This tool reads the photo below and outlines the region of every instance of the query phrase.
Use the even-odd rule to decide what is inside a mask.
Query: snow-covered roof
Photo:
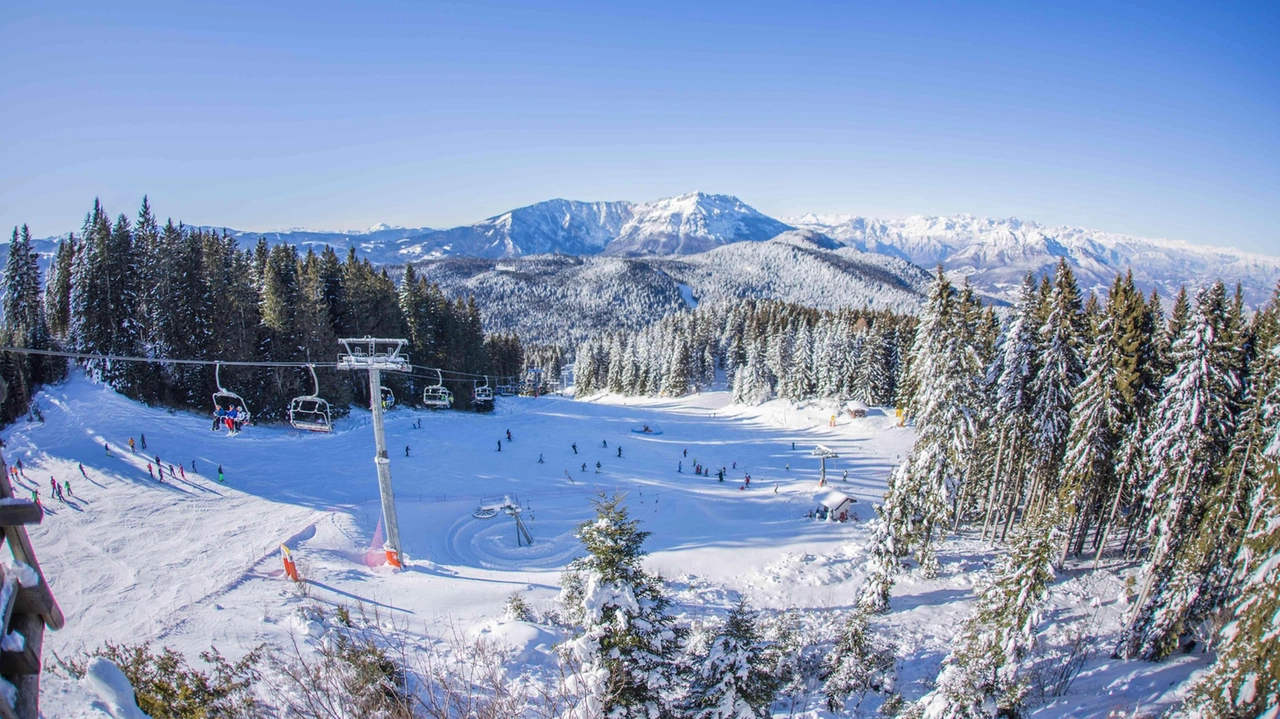
[[[857,400],[851,400],[844,406],[849,410],[858,410],[867,411],[871,408],[866,404]]]
[[[831,510],[837,510],[847,503],[855,501],[844,493],[834,489],[825,489],[817,492],[814,496],[815,501]]]

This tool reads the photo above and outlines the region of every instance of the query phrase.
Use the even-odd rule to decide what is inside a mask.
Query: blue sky
[[[765,213],[848,212],[884,217],[965,212],[1085,226],[1280,254],[1280,3],[733,3],[642,2],[618,3],[377,2],[61,3],[8,0],[0,14],[0,228],[27,222],[38,237],[77,228],[96,195],[113,211],[134,214],[144,192],[162,217],[248,229],[296,226],[349,229],[380,223],[441,227],[467,223],[545,198],[648,200],[699,189],[736,195]]]

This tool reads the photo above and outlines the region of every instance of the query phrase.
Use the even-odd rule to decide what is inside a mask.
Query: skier
[[[154,480],[155,476],[153,472],[152,464],[148,462],[147,466],[150,478]]]
[[[158,455],[157,454],[155,457],[155,464],[157,465],[157,469],[162,469],[163,465]]]
[[[174,469],[174,465],[169,465],[170,474],[172,479],[177,479],[177,474]]]
[[[686,447],[684,450],[683,448],[683,455],[686,459],[688,456],[688,452]]]
[[[602,448],[607,448],[607,440],[602,439]]]
[[[224,482],[224,474],[223,469],[220,464],[218,467],[218,482]]]
[[[110,457],[110,448],[108,443],[104,442],[104,447],[106,455],[106,456]]]
[[[410,446],[406,444],[405,451],[405,457],[409,457],[410,455]]]
[[[732,464],[732,468],[735,469],[736,469],[736,462],[735,460]]]
[[[140,439],[141,449],[145,451],[147,447],[145,436],[145,434],[140,434]]]
[[[793,440],[791,443],[791,448],[794,452],[795,448],[795,443]]]
[[[751,479],[749,474],[745,474],[745,486],[749,487]]]
[[[581,471],[585,473],[587,469],[587,466],[585,462],[581,464]]]
[[[181,477],[185,482],[185,469],[183,465],[178,465],[178,468],[181,475]]]
[[[846,469],[843,473],[842,481],[843,481],[847,482],[848,477],[848,473]]]
[[[508,442],[509,442],[513,441],[511,432],[508,428],[508,430],[506,430],[506,435]]]
[[[617,457],[621,458],[622,456],[622,449],[620,445],[617,448]]]
[[[544,459],[543,454],[540,453],[538,461],[539,465],[544,463]]]
[[[597,461],[596,466],[596,473],[600,473],[602,468],[601,462]]]
[[[134,438],[130,437],[128,442],[131,452],[132,453],[136,451],[135,448],[135,443]]]
[[[577,447],[576,442],[571,445],[573,450],[573,452],[576,456],[578,454],[578,450]]]
[[[71,487],[70,481],[66,479],[65,484],[65,491],[68,496],[74,497]]]
[[[682,473],[682,462],[681,460],[678,464],[678,473]]]
[[[25,478],[25,472],[22,460],[18,459],[16,462],[17,468],[20,474]]]
[[[197,465],[196,467],[196,462],[193,458],[191,465],[192,463],[193,473],[194,473],[198,474]]]
[[[43,510],[40,499],[39,493],[37,489],[31,489],[32,498],[32,502]]]
[[[775,483],[774,492],[775,495],[779,493],[779,487],[778,483]]]
[[[50,477],[51,485],[51,496],[57,495],[60,492],[58,484],[55,478],[52,476]]]
[[[226,411],[219,406],[215,408],[211,430],[212,431],[217,431],[224,422],[226,415]]]
[[[500,452],[502,451],[502,444],[501,440],[497,440],[497,451]]]
[[[725,472],[726,471],[722,468],[718,473],[718,478],[719,482],[724,482]]]
[[[87,480],[87,474],[85,469],[83,463],[79,463],[79,469],[83,477],[84,476]]]
[[[785,467],[786,471],[789,471],[789,463],[786,463]]]

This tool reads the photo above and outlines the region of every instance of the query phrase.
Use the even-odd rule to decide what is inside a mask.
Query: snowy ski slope
[[[306,601],[374,607],[424,635],[436,636],[451,626],[508,637],[524,662],[545,632],[498,623],[506,597],[519,589],[536,605],[554,601],[561,569],[580,552],[572,529],[591,514],[590,498],[600,489],[627,491],[629,507],[651,533],[649,566],[669,579],[678,610],[690,616],[722,612],[743,592],[757,608],[847,609],[862,581],[866,523],[891,467],[909,448],[913,435],[880,412],[828,428],[829,407],[773,403],[757,408],[728,407],[725,392],[672,400],[605,397],[580,402],[559,398],[500,398],[494,414],[392,410],[386,423],[407,570],[393,575],[371,551],[379,516],[369,415],[358,412],[339,422],[333,435],[308,435],[280,426],[253,426],[235,438],[210,431],[206,417],[143,407],[78,376],[39,395],[46,424],[18,423],[3,433],[7,461],[23,460],[26,488],[38,487],[50,513],[31,536],[67,620],[66,629],[46,636],[46,653],[66,656],[104,643],[152,641],[194,654],[213,645],[232,659],[262,642],[312,641],[293,610]],[[876,620],[901,645],[901,690],[910,698],[923,694],[967,609],[969,593],[991,552],[961,541],[943,547],[944,575],[929,583],[906,577],[895,590],[892,613]],[[1190,658],[1160,665],[1096,663],[1076,684],[1085,691],[1044,716],[1079,716],[1162,697],[1203,660]],[[817,462],[808,453],[817,442],[842,453],[828,468],[834,485],[857,498],[858,523],[836,524],[805,519],[817,481]],[[43,702],[47,717],[106,717],[83,687],[45,672]],[[1093,608],[1088,597],[1118,595],[1119,579],[1105,587],[1058,586],[1051,618],[1091,611],[1112,624],[1122,607],[1109,598]],[[513,521],[501,515],[485,521],[471,516],[482,498],[518,494],[536,544],[518,548]],[[278,545],[287,540],[309,585],[310,598],[300,597],[283,576]],[[71,481],[76,496],[65,505],[49,499],[49,476]],[[730,467],[726,483],[692,474],[693,462]],[[157,453],[167,469],[164,484],[148,477]],[[129,453],[127,441],[146,434],[147,450]],[[168,464],[185,465],[185,479],[168,477]],[[663,433],[641,436],[631,430],[647,423]],[[227,472],[225,485],[215,479],[219,464]],[[751,489],[741,489],[744,471],[752,476]]]

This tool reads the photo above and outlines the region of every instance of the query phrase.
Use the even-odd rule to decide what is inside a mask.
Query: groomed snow
[[[773,402],[757,408],[730,407],[723,391],[674,400],[598,397],[583,402],[559,398],[500,398],[494,414],[393,410],[386,425],[407,569],[393,574],[370,551],[379,520],[371,425],[367,411],[339,421],[332,435],[309,435],[281,426],[254,426],[234,438],[210,431],[208,418],[141,406],[78,376],[39,395],[45,424],[18,423],[3,432],[6,460],[24,462],[23,493],[37,487],[49,514],[30,534],[49,582],[68,619],[65,629],[46,635],[45,654],[72,655],[104,643],[150,641],[195,655],[212,644],[232,660],[262,642],[308,641],[313,628],[301,625],[295,610],[304,603],[363,604],[421,633],[439,637],[451,626],[508,643],[515,661],[541,663],[558,635],[550,628],[502,621],[505,598],[520,590],[534,606],[549,606],[558,591],[559,572],[581,552],[572,530],[592,513],[590,499],[598,490],[627,492],[629,508],[651,535],[649,567],[667,577],[679,611],[692,615],[723,612],[742,592],[759,609],[848,609],[862,581],[867,522],[890,469],[909,448],[913,435],[880,410],[828,427],[832,405]],[[968,594],[991,551],[963,540],[943,547],[944,575],[929,583],[906,576],[895,590],[891,613],[874,622],[901,646],[901,690],[911,699],[924,693],[967,610]],[[1043,716],[1078,716],[1158,700],[1204,661],[1190,656],[1160,665],[1092,662],[1065,703],[1040,710]],[[1121,579],[1107,573],[1083,586],[1070,578],[1056,589],[1051,619],[1097,610],[1103,624],[1119,616]],[[842,455],[827,462],[830,485],[856,498],[855,521],[841,524],[809,520],[819,465],[808,453],[819,442]],[[44,673],[42,700],[47,717],[106,717],[105,708],[82,684]],[[482,498],[517,494],[535,545],[518,548],[511,518],[476,519],[472,514]],[[309,585],[309,598],[300,597],[283,575],[278,546],[286,541]],[[75,495],[65,505],[49,497],[49,477],[71,481]],[[158,453],[167,473],[162,484],[146,473]],[[127,439],[146,434],[147,450],[130,453]],[[714,469],[711,477],[693,475],[695,459]],[[662,426],[662,435],[637,435],[633,427]],[[168,466],[185,465],[185,478],[170,479]],[[730,468],[722,485],[713,472],[721,466]],[[1098,609],[1088,605],[1091,592],[1103,597]],[[228,481],[216,482],[220,464]]]

